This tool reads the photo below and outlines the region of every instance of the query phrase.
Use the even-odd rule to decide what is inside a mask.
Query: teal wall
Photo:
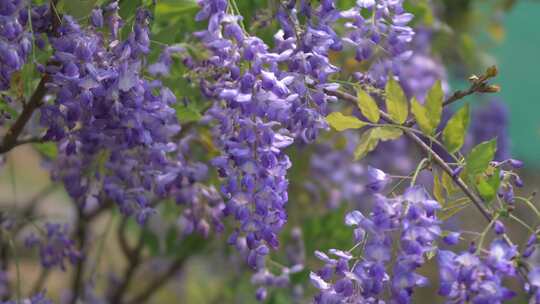
[[[501,95],[510,107],[510,133],[513,145],[512,150],[515,157],[520,158],[540,168],[540,3],[535,3],[523,1],[519,1],[515,8],[505,17],[504,22],[507,31],[503,43],[490,52],[496,57],[500,71],[497,81],[502,87]]]

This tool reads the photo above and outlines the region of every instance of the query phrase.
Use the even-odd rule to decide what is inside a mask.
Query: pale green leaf
[[[386,105],[388,113],[393,120],[397,123],[401,124],[405,122],[407,118],[408,114],[408,102],[406,97],[401,87],[397,81],[396,82],[391,76],[388,82],[387,82],[385,90],[387,95],[386,98]]]
[[[326,117],[327,122],[335,129],[338,131],[343,131],[349,129],[358,129],[363,127],[367,125],[367,123],[362,121],[357,118],[353,116],[346,116],[339,112],[333,112]]]
[[[454,183],[450,175],[445,172],[443,172],[442,175],[442,183],[444,187],[444,188],[449,195],[455,194],[458,190],[454,184]]]
[[[375,101],[368,93],[361,89],[359,89],[357,95],[357,104],[360,109],[362,114],[371,122],[376,123],[379,121],[380,117],[379,109],[377,104]]]
[[[378,139],[384,141],[394,140],[397,139],[403,135],[403,131],[401,129],[389,126],[381,126],[383,127],[379,127],[373,128],[373,136]]]
[[[465,106],[458,110],[450,119],[447,124],[443,132],[443,140],[444,144],[450,153],[455,153],[463,146],[466,133],[469,124],[470,116],[470,112],[469,105],[465,103]]]
[[[411,110],[415,117],[418,124],[420,128],[425,134],[430,135],[433,133],[434,129],[426,108],[421,104],[419,103],[415,97],[412,98],[411,106]]]
[[[501,182],[499,176],[500,170],[498,167],[491,175],[487,177],[483,177],[479,178],[476,187],[478,192],[481,196],[486,202],[490,202],[494,200],[497,194],[497,192]]]
[[[49,142],[45,142],[47,143],[36,143],[32,145],[40,154],[50,159],[54,159],[57,157],[58,153],[57,147],[55,143]]]
[[[433,194],[436,200],[444,207],[445,205],[445,198],[443,186],[441,183],[440,177],[434,172],[433,173]]]
[[[442,115],[444,95],[441,82],[439,79],[433,86],[428,93],[425,103],[425,107],[430,121],[432,130],[434,130],[438,127]]]
[[[179,122],[183,123],[194,122],[199,121],[202,117],[199,111],[198,110],[191,107],[188,107],[181,105],[174,107],[176,111],[176,115]]]
[[[354,154],[355,160],[358,160],[363,158],[370,152],[374,150],[377,146],[379,142],[379,139],[373,136],[374,130],[375,129],[369,129],[362,134],[360,138],[360,141],[355,150]]]
[[[61,12],[65,14],[69,15],[77,19],[81,19],[89,16],[93,8],[96,6],[97,0],[71,0],[67,1],[60,1],[61,8]]]
[[[465,174],[470,177],[473,178],[478,174],[482,173],[488,168],[489,164],[493,159],[495,155],[497,148],[497,143],[496,139],[491,139],[493,140],[483,142],[473,148],[467,157],[466,156]]]
[[[365,157],[367,154],[375,149],[380,141],[385,141],[394,140],[398,138],[403,135],[403,131],[401,129],[389,126],[383,126],[381,127],[375,127],[370,129],[363,133],[360,139],[360,142],[356,148],[355,153],[355,159],[357,160]]]

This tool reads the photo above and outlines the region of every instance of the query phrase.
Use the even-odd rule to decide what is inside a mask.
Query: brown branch
[[[1,262],[0,268],[4,274],[7,274],[9,270],[9,242],[7,239],[5,231],[0,231],[0,264]],[[8,301],[11,296],[11,285],[8,280],[4,287],[6,288],[6,292],[1,299],[3,301]],[[0,212],[0,220],[3,221],[4,219],[4,214]]]
[[[44,75],[41,79],[36,89],[31,97],[29,102],[25,104],[23,110],[14,123],[9,129],[5,135],[0,146],[0,154],[6,153],[12,149],[17,146],[17,142],[18,138],[26,125],[32,116],[35,110],[41,106],[44,97],[47,91],[46,84],[49,79],[49,75]]]
[[[31,290],[32,290],[31,294],[36,294],[43,291],[43,287],[48,278],[50,274],[50,270],[45,268],[42,268],[40,272],[39,276],[36,280]]]
[[[25,103],[21,113],[5,134],[0,147],[0,154],[6,153],[18,145],[18,138],[24,129],[24,128],[33,115],[33,114],[42,104],[43,99],[47,92],[46,84],[50,79],[50,75],[46,74],[42,76],[42,77],[38,85],[34,91],[28,103]],[[59,0],[52,0],[50,3],[49,8],[51,12],[52,22],[50,33],[54,36],[58,36],[58,29],[61,24],[61,16],[58,15],[56,7]]]
[[[138,268],[141,263],[142,250],[144,246],[144,235],[142,231],[139,236],[137,243],[133,249],[129,248],[125,235],[125,230],[127,225],[127,221],[125,217],[120,225],[118,230],[121,247],[128,261],[128,265],[127,265],[120,283],[110,297],[110,303],[122,303],[124,295],[128,289],[129,285],[133,279],[135,272]]]
[[[76,304],[81,292],[85,269],[86,263],[86,259],[82,258],[76,265],[72,283],[72,292],[70,302],[72,304]],[[76,205],[78,211],[76,227],[76,238],[78,241],[81,252],[84,252],[84,248],[86,247],[86,242],[88,231],[88,222],[84,215],[82,206]],[[76,204],[78,202],[73,202]]]
[[[185,255],[176,259],[170,266],[167,271],[150,283],[143,291],[127,302],[127,304],[135,304],[146,303],[150,299],[152,295],[165,285],[169,280],[171,278],[182,268],[186,260]]]

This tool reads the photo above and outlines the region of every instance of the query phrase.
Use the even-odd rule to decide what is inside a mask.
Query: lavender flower
[[[411,303],[411,296],[415,288],[426,285],[428,279],[414,272],[425,262],[425,255],[436,250],[435,242],[441,233],[436,215],[439,204],[430,198],[422,187],[410,187],[402,196],[392,199],[376,194],[376,200],[372,212],[366,217],[359,210],[346,214],[345,223],[349,226],[355,227],[355,232],[357,244],[354,248],[361,244],[365,247],[361,258],[355,258],[353,250],[346,252],[334,249],[330,250],[330,255],[320,252],[315,252],[316,257],[324,262],[325,266],[317,272],[312,272],[310,276],[312,284],[319,289],[319,293],[315,298],[315,303],[337,303],[341,302],[362,303],[382,303],[384,296],[384,289],[388,287],[392,290],[391,301],[398,303]],[[400,249],[392,275],[386,271],[392,259],[392,232],[396,230],[401,230]]]
[[[74,242],[69,235],[69,230],[68,226],[55,223],[47,223],[44,225],[45,231],[45,236],[40,238],[34,234],[28,236],[25,241],[25,245],[30,248],[38,246],[40,255],[42,266],[46,268],[61,267],[59,268],[66,271],[65,260],[67,260],[72,264],[79,262],[83,257],[81,252],[76,247]]]
[[[103,36],[90,29],[83,29],[71,16],[65,16],[59,30],[62,35],[50,38],[55,64],[46,67],[51,80],[47,85],[50,93],[55,96],[54,103],[41,107],[41,123],[48,128],[44,138],[58,142],[60,155],[52,172],[55,179],[63,181],[67,191],[77,202],[84,204],[89,197],[110,197],[126,215],[136,214],[137,220],[142,224],[152,213],[150,201],[158,197],[164,197],[173,187],[178,188],[181,184],[183,168],[181,163],[168,156],[178,149],[172,138],[180,129],[172,104],[176,102],[176,98],[170,90],[162,85],[160,81],[149,81],[143,77],[144,58],[149,52],[148,12],[141,10],[137,12],[133,29],[125,41],[116,40],[121,21],[117,13],[118,8],[115,1],[106,8],[110,35]],[[101,25],[101,11],[93,11],[92,18],[95,27]]]
[[[382,170],[368,166],[368,178],[366,187],[372,191],[375,192],[380,192],[386,185],[389,181],[390,179]]]
[[[470,251],[458,254],[448,251],[439,251],[439,258],[441,286],[439,290],[439,294],[447,298],[449,303],[468,301],[472,303],[486,303],[491,302],[498,303],[510,299],[514,296],[514,292],[506,288],[502,285],[504,277],[515,275],[516,271],[512,260],[517,254],[516,249],[508,245],[502,240],[494,240],[489,249],[487,256],[483,257],[478,256]]]

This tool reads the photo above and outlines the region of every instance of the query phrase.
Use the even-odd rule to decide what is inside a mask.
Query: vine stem
[[[429,146],[417,135],[409,130],[403,129],[404,134],[410,139],[425,153],[432,158],[435,163],[451,177],[453,181],[472,202],[489,224],[493,221],[493,217],[488,209],[484,206],[485,204],[483,200],[471,190],[463,180],[458,176],[453,174],[452,168]],[[344,92],[334,91],[326,91],[328,94],[333,95],[355,105],[357,98],[354,96]],[[391,126],[395,124],[391,117],[386,112],[379,110],[381,118]],[[523,279],[528,283],[528,278],[526,270],[521,267],[518,270]],[[507,234],[503,234],[502,237],[505,242],[510,246],[515,246]],[[443,103],[447,105],[461,98],[456,97],[452,97]],[[466,92],[470,91],[471,89],[463,93],[451,95],[454,96],[467,96]],[[410,119],[407,123],[416,123],[415,119]],[[477,88],[473,90],[476,92]]]
[[[47,92],[46,84],[50,78],[49,74],[44,74],[41,79],[38,85],[34,91],[28,103],[25,103],[22,111],[15,122],[13,123],[4,136],[1,144],[0,145],[0,154],[6,153],[18,145],[18,139],[24,128],[33,115],[36,109],[40,107]],[[51,14],[52,18],[52,25],[50,33],[56,36],[58,35],[58,31],[57,31],[61,24],[61,16],[57,13],[56,8],[59,0],[51,0],[49,6],[51,11],[56,13]]]
[[[150,299],[152,295],[167,283],[169,279],[173,277],[183,266],[187,258],[183,256],[174,260],[166,272],[157,278],[148,285],[147,288],[137,295],[132,299],[126,302],[129,304],[146,303]]]

